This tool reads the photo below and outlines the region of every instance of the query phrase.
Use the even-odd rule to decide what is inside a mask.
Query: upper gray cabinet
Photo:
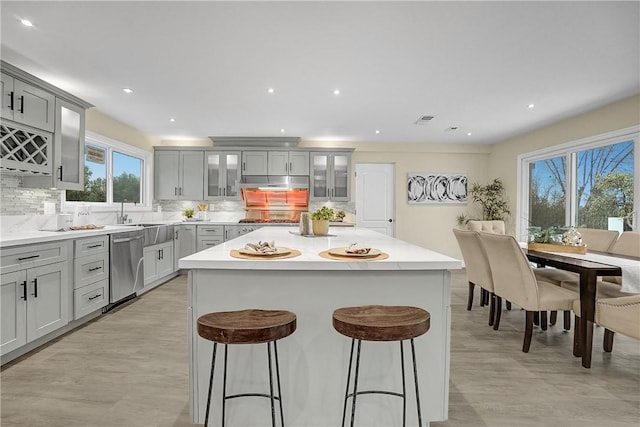
[[[85,110],[92,105],[1,60],[2,71],[0,75],[2,98],[0,117],[0,165],[2,169],[22,173],[30,173],[22,180],[25,187],[35,187],[80,190],[84,190],[84,158]]]
[[[53,173],[46,176],[25,176],[22,183],[28,187],[40,187],[82,191],[84,187],[84,150],[85,128],[85,108],[59,98],[55,100],[55,128],[53,148]]]
[[[309,175],[309,151],[268,151],[268,175]]]
[[[204,151],[205,165],[204,200],[240,200],[239,184],[240,178],[240,173],[241,151]]]
[[[350,201],[351,152],[310,152],[310,166],[311,170],[310,179],[310,200],[317,200]]]
[[[22,124],[47,131],[54,132],[54,117],[55,95],[35,86],[13,77],[5,73],[1,73],[2,89],[2,102],[1,117]]]
[[[242,175],[268,175],[268,151],[242,151]]]
[[[155,197],[158,200],[203,200],[204,192],[204,155],[203,151],[190,151],[156,150],[154,155]]]

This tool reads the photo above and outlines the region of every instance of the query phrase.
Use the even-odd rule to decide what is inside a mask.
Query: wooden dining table
[[[572,272],[579,273],[581,322],[577,325],[578,345],[573,351],[574,356],[582,358],[582,367],[590,368],[591,362],[593,335],[593,325],[595,312],[597,276],[622,276],[622,269],[618,266],[576,258],[555,252],[547,252],[524,249],[529,260],[542,266],[547,266]]]

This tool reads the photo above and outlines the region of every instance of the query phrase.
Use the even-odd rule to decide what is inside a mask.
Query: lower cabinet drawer
[[[104,253],[95,255],[87,256],[75,259],[74,264],[74,288],[77,289],[91,283],[109,278],[109,253]]]
[[[211,238],[202,239],[198,239],[198,246],[197,250],[199,251],[224,243],[224,238],[222,237],[209,237]]]
[[[107,279],[74,290],[74,319],[78,319],[97,310],[98,310],[107,305],[109,300],[109,280]]]

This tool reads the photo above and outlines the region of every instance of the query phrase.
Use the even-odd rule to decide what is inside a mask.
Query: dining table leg
[[[593,324],[595,317],[596,287],[597,283],[597,275],[592,271],[584,271],[580,273],[580,314],[581,320],[578,325],[579,329],[579,342],[582,360],[582,366],[586,368],[590,368],[591,364],[593,333]]]

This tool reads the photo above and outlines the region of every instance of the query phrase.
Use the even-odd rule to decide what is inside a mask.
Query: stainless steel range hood
[[[241,188],[256,188],[262,190],[309,189],[309,176],[297,176],[255,175],[242,176],[242,181],[240,185]]]

